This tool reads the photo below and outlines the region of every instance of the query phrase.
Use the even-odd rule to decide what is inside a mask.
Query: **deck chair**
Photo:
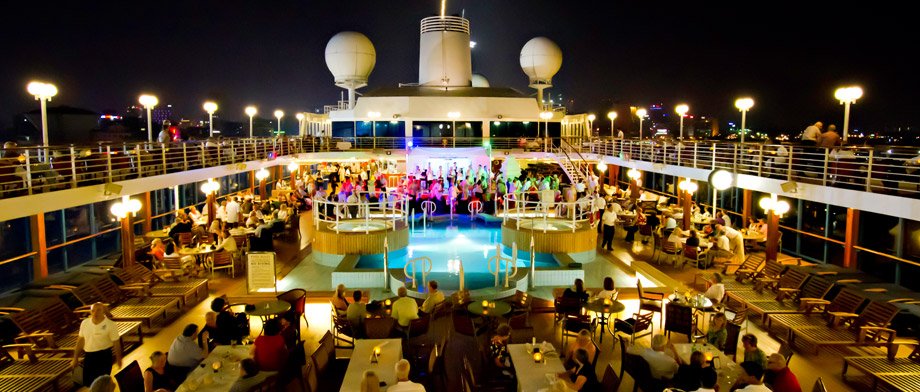
[[[663,323],[663,307],[664,293],[648,291],[644,290],[642,286],[641,280],[637,279],[637,290],[639,297],[639,309],[657,313],[661,316],[659,326]]]
[[[145,323],[148,328],[152,326],[153,320],[160,318],[166,319],[169,311],[174,309],[179,310],[179,300],[175,298],[164,297],[160,298],[146,297],[130,297],[120,290],[110,278],[104,276],[93,283],[84,284],[76,287],[57,286],[70,289],[76,298],[81,301],[84,305],[76,309],[75,312],[82,313],[88,312],[91,305],[97,302],[108,304],[108,311],[111,319],[115,321],[139,321]]]
[[[751,277],[762,269],[766,259],[765,254],[749,254],[742,264],[730,263],[726,263],[723,274],[728,275],[735,275],[737,280],[740,282],[747,278]]]
[[[26,342],[22,344],[11,344],[0,346],[0,387],[5,391],[54,391],[61,390],[61,383],[66,382],[69,388],[71,384],[69,379],[71,374],[71,358],[38,358],[32,351],[32,346]],[[10,351],[19,353],[19,359],[15,359],[10,353]]]
[[[816,298],[801,298],[797,313],[787,314],[771,314],[767,317],[766,328],[767,332],[773,332],[772,328],[776,326],[787,329],[809,326],[822,326],[827,325],[829,314],[833,312],[854,313],[866,301],[865,297],[857,291],[849,289],[843,289],[836,295],[832,301]]]
[[[617,391],[621,383],[621,380],[616,373],[611,365],[608,364],[605,370],[601,383],[604,391]]]
[[[214,253],[211,259],[211,275],[217,270],[224,269],[230,269],[231,278],[235,278],[235,265],[232,253],[227,251],[219,251]]]
[[[769,314],[784,314],[801,313],[799,306],[802,298],[809,299],[824,299],[834,286],[834,281],[822,276],[812,276],[798,289],[780,287],[776,298],[766,298],[759,300],[747,300],[746,303],[753,313],[761,315],[762,321],[765,325]]]
[[[123,269],[121,273],[116,273],[117,277],[130,283],[143,283],[147,285],[147,295],[154,297],[180,297],[180,307],[203,300],[208,294],[208,283],[207,279],[191,279],[177,280],[165,279],[153,271],[148,269],[142,265],[135,263]]]
[[[820,347],[827,346],[873,346],[878,347],[885,346],[890,350],[897,350],[895,330],[888,328],[894,318],[901,309],[892,303],[872,301],[858,314],[843,312],[829,312],[831,319],[827,326],[808,326],[792,328],[790,332],[790,344],[794,344],[796,339],[804,340],[814,345],[816,355]]]
[[[763,287],[756,288],[753,290],[731,290],[726,292],[726,295],[733,300],[745,303],[749,305],[753,302],[770,300],[782,302],[789,293],[797,292],[805,283],[809,276],[806,272],[800,269],[793,269],[783,275],[776,283],[775,287],[777,293],[763,291]]]
[[[137,361],[135,360],[116,373],[115,378],[119,387],[119,390],[124,391],[143,391],[145,387],[144,384],[144,378],[140,367]],[[84,380],[84,384],[93,382],[92,381]]]
[[[754,291],[761,291],[770,286],[775,286],[786,270],[787,266],[776,261],[768,260],[761,271],[753,275],[751,279],[754,283]]]

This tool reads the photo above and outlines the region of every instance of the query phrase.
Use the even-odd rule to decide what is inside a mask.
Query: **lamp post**
[[[682,191],[682,194],[680,195],[681,203],[683,206],[683,211],[682,228],[685,230],[689,229],[691,217],[691,204],[692,194],[698,190],[698,185],[688,178],[686,178],[678,183],[678,189]]]
[[[679,139],[683,141],[683,123],[685,114],[689,111],[688,105],[684,104],[680,104],[675,107],[676,113],[680,116],[679,125]]]
[[[300,112],[296,113],[295,117],[298,121],[298,134],[299,136],[303,136],[304,132],[304,121],[305,117],[304,113]]]
[[[147,94],[139,96],[138,102],[146,109],[147,117],[147,123],[148,143],[152,143],[153,138],[152,131],[152,123],[151,112],[154,107],[158,104],[158,98],[153,95],[148,95]]]
[[[779,217],[789,211],[790,207],[789,203],[783,200],[778,200],[776,194],[771,194],[771,196],[762,198],[759,203],[760,207],[763,208],[768,215],[768,230],[766,238],[766,260],[776,260],[778,252],[778,235]]]
[[[741,123],[741,135],[740,142],[743,144],[745,140],[746,126],[746,113],[754,104],[753,98],[746,97],[744,98],[740,98],[735,101],[736,108],[740,110],[742,114]]]
[[[587,119],[589,123],[589,135],[587,136],[592,137],[593,135],[593,122],[596,118],[596,115],[592,113],[587,116]]]
[[[258,112],[257,108],[254,106],[247,106],[244,111],[245,113],[249,118],[249,137],[253,139],[253,118]]]
[[[615,111],[611,111],[607,113],[607,117],[610,119],[611,125],[611,139],[615,139],[615,128],[614,124],[617,117],[617,113]]]
[[[115,203],[111,206],[110,211],[114,216],[120,220],[122,226],[121,231],[122,247],[124,266],[127,267],[133,263],[134,249],[134,237],[132,223],[130,218],[135,215],[142,207],[141,202],[135,199],[131,199],[127,196],[123,196],[121,201]]]
[[[717,218],[716,213],[718,192],[723,191],[731,187],[734,179],[731,173],[725,170],[720,169],[711,173],[710,178],[710,182],[713,188],[714,188],[712,208],[713,218]]]
[[[33,95],[35,99],[40,101],[42,134],[42,144],[44,147],[48,147],[49,143],[47,120],[47,103],[59,92],[54,84],[34,81],[27,84],[27,90],[29,94]],[[48,153],[45,149],[44,156],[44,161],[48,163]]]
[[[203,193],[207,196],[206,202],[206,206],[208,210],[207,219],[207,224],[208,228],[209,228],[216,215],[216,209],[215,205],[216,193],[220,188],[220,183],[213,180],[213,178],[209,178],[207,182],[203,183],[200,188]]]
[[[838,88],[835,92],[835,98],[839,100],[840,104],[844,105],[843,141],[846,142],[848,138],[848,129],[849,123],[850,105],[863,96],[863,90],[857,86],[853,86],[851,87],[844,87]]]
[[[644,119],[645,118],[647,114],[647,110],[643,108],[640,108],[636,110],[636,115],[639,119],[638,138],[641,142],[642,138],[642,130],[643,130],[642,126]]]
[[[545,153],[548,149],[548,141],[549,137],[548,132],[548,124],[549,120],[553,118],[553,113],[549,111],[542,111],[539,116],[543,120],[544,124],[544,144],[543,149]]]
[[[203,109],[208,113],[209,117],[209,136],[212,137],[214,132],[213,125],[213,114],[218,110],[218,105],[212,101],[208,101],[203,104]]]
[[[273,113],[277,120],[277,134],[280,135],[281,133],[281,126],[282,118],[284,117],[284,113],[283,111],[279,109],[280,110],[275,110],[274,113]]]
[[[264,201],[268,199],[265,194],[265,180],[269,177],[269,173],[266,169],[262,168],[255,174],[255,178],[259,181],[259,189],[260,201],[264,202]]]
[[[630,178],[630,197],[634,202],[638,198],[641,174],[639,170],[633,168],[627,171],[627,177]]]

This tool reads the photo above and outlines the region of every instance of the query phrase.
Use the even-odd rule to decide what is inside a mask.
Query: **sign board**
[[[275,258],[276,254],[273,252],[249,252],[247,255],[247,289],[248,293],[263,292],[276,292]]]

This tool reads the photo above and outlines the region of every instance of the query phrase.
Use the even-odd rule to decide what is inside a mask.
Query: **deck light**
[[[835,92],[835,98],[839,100],[840,104],[844,105],[843,141],[846,142],[848,137],[850,105],[854,103],[863,96],[863,91],[861,87],[855,86],[845,87],[838,88]]]
[[[47,121],[47,103],[58,93],[58,89],[54,84],[34,81],[27,84],[27,92],[35,97],[35,99],[40,101],[41,112],[42,136],[42,146],[48,146],[49,139]],[[48,161],[47,151],[45,151],[45,162]]]
[[[253,118],[258,112],[257,108],[254,106],[247,106],[244,110],[245,114],[249,117],[249,137],[252,138],[253,136]]]
[[[154,107],[158,104],[158,100],[157,96],[144,94],[145,95],[140,95],[138,100],[141,105],[146,109],[147,113],[147,124],[148,142],[153,142],[152,129],[152,123],[151,112]]]
[[[753,107],[754,103],[753,99],[748,97],[740,98],[735,101],[736,108],[740,110],[742,114],[741,125],[741,137],[740,142],[744,143],[746,127],[746,113]]]
[[[636,115],[639,119],[638,137],[641,142],[642,136],[642,124],[647,114],[647,110],[643,108],[640,108],[636,110]]]
[[[684,104],[680,104],[675,107],[676,113],[680,116],[679,129],[679,139],[683,140],[683,120],[686,114],[689,110],[688,105]]]
[[[284,117],[284,113],[283,111],[279,109],[280,110],[275,110],[273,114],[277,119],[278,120],[277,127],[277,133],[281,135],[281,126],[282,118]]]
[[[203,109],[208,113],[209,117],[209,136],[213,138],[213,115],[218,109],[218,105],[212,101],[208,101],[203,104]]]

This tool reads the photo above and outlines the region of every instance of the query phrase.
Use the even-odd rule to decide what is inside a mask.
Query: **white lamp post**
[[[741,135],[740,142],[743,144],[745,140],[746,126],[746,113],[754,104],[753,98],[746,97],[744,98],[740,98],[735,101],[736,108],[740,110],[742,114],[741,123]]]
[[[134,244],[133,226],[130,217],[135,216],[142,207],[141,201],[135,199],[131,199],[127,196],[123,196],[121,201],[115,203],[111,206],[110,211],[121,223],[122,256],[124,261],[125,266],[130,265],[133,261],[134,251],[133,242]]]
[[[56,95],[58,91],[55,85],[48,83],[34,81],[27,84],[27,90],[29,94],[33,95],[35,99],[40,101],[42,134],[42,145],[46,147],[49,145],[49,141],[47,121],[47,103]],[[44,153],[44,161],[48,163],[48,154],[46,150]]]
[[[299,113],[296,113],[295,117],[298,121],[298,135],[303,136],[304,131],[303,126],[304,128],[303,124],[305,117],[305,115],[301,112],[297,112]]]
[[[284,112],[281,110],[274,110],[274,115],[277,119],[278,123],[277,124],[277,134],[281,135],[281,122],[284,115]]]
[[[255,177],[259,182],[259,190],[260,200],[264,201],[268,199],[265,194],[265,189],[264,184],[265,180],[269,177],[269,173],[264,167],[255,173]]]
[[[208,211],[207,225],[210,226],[216,216],[216,207],[215,205],[216,193],[220,188],[220,183],[213,180],[213,178],[209,178],[206,182],[202,184],[200,188],[203,193],[206,194],[207,200],[206,200]]]
[[[539,116],[544,122],[544,152],[546,152],[548,147],[548,142],[549,138],[548,133],[548,121],[553,118],[553,113],[549,111],[542,111]]]
[[[713,218],[716,218],[717,200],[718,192],[728,189],[733,184],[733,177],[731,173],[725,170],[720,169],[712,173],[711,178],[711,184],[714,189],[713,196]]]
[[[644,119],[644,118],[647,114],[647,110],[643,108],[640,108],[636,110],[636,115],[639,119],[638,137],[641,142],[642,136],[642,130],[643,130],[642,126]]]
[[[611,111],[607,113],[607,117],[610,119],[611,123],[611,139],[615,138],[615,128],[614,124],[616,117],[617,119],[617,114],[615,111]]]
[[[684,104],[680,104],[675,107],[676,113],[680,116],[679,127],[679,139],[683,140],[683,125],[684,117],[689,110],[688,105]]]
[[[153,95],[145,95],[147,94],[139,96],[138,102],[146,109],[147,115],[147,124],[148,142],[152,142],[153,137],[152,132],[152,121],[151,112],[154,107],[158,104],[158,98]]]
[[[254,106],[247,106],[244,111],[245,113],[249,118],[249,137],[253,139],[253,118],[258,112],[257,108]]]
[[[835,92],[835,98],[838,99],[845,109],[844,113],[843,136],[843,141],[846,142],[848,137],[848,129],[849,121],[850,105],[863,96],[863,90],[857,86],[853,86],[851,87],[844,87],[838,88]]]
[[[209,117],[209,136],[213,138],[213,131],[214,133],[213,124],[213,115],[218,108],[217,104],[211,101],[208,101],[203,104],[203,109],[208,113]]]
[[[592,137],[593,135],[593,122],[596,118],[595,114],[592,113],[587,116],[587,119],[589,123],[589,135],[587,136]]]

